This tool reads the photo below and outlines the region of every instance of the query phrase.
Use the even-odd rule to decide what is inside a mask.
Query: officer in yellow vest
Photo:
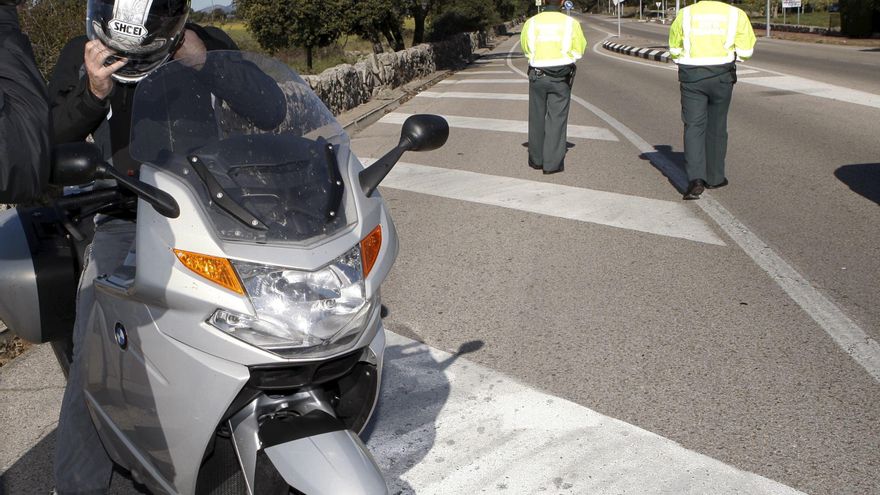
[[[571,90],[576,68],[575,63],[583,54],[586,48],[586,41],[579,23],[571,17],[560,12],[560,6],[563,0],[545,0],[546,4],[544,11],[528,19],[522,28],[521,41],[523,52],[529,61],[529,101],[528,162],[530,167],[543,170],[544,175],[563,171],[567,136],[566,132]]]
[[[680,10],[671,27],[669,35],[669,51],[679,70],[686,169],[689,183],[683,199],[698,199],[704,190],[728,185],[724,163],[727,145],[727,116],[736,76],[735,62],[752,57],[756,38],[746,13],[731,5],[713,0],[704,0]]]

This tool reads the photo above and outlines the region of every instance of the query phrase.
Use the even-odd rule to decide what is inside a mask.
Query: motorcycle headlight
[[[317,358],[344,351],[355,344],[366,325],[376,305],[374,297],[366,300],[360,250],[356,247],[315,272],[310,272],[238,261],[231,261],[255,310],[255,317],[218,308],[207,321],[214,327],[241,340],[284,357]]]

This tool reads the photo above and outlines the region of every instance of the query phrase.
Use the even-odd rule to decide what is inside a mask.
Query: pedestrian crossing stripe
[[[694,495],[701,494],[803,495],[788,486],[729,465],[686,448],[673,441],[627,423],[602,415],[588,408],[529,387],[508,376],[464,358],[386,331],[386,346],[381,394],[376,412],[366,434],[366,443],[384,474],[391,493],[429,495],[492,492],[518,494],[550,493],[567,495],[633,493],[645,495]]]
[[[555,217],[721,246],[727,245],[710,226],[683,202],[659,200],[551,183],[477,173],[461,170],[398,162],[379,187],[401,190]],[[376,159],[361,159],[365,165],[373,163]]]
[[[528,134],[528,123],[524,121],[482,118],[448,115],[440,115],[446,119],[451,128],[462,128],[488,131],[509,132]],[[606,128],[568,124],[567,129],[567,138],[574,138],[611,141],[618,141],[617,136]],[[378,123],[389,124],[402,124],[412,114],[393,112],[382,117]]]

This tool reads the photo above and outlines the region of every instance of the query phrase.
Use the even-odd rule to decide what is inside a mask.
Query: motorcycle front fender
[[[364,444],[354,432],[345,428],[341,421],[320,409],[301,416],[282,416],[264,421],[262,425],[257,423],[256,400],[233,417],[229,423],[237,455],[251,493],[261,493],[260,483],[269,483],[274,487],[278,480],[276,474],[289,486],[309,495],[388,495],[388,490],[382,473]],[[263,463],[271,463],[271,467]]]
[[[364,495],[386,495],[388,491],[383,475],[362,441],[351,430],[341,430],[303,438],[266,448],[264,451],[278,472],[289,485],[304,493],[312,495],[335,495],[339,494]]]

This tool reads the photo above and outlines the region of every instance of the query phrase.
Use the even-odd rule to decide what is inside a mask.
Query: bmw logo
[[[127,339],[127,335],[126,331],[124,327],[121,323],[117,322],[115,326],[115,338],[117,343],[122,350],[126,350],[128,341]]]

